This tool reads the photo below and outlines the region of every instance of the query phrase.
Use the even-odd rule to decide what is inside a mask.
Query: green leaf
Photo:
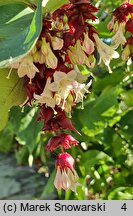
[[[0,0],[0,6],[3,5],[1,6],[11,4],[11,5],[14,4],[12,5],[16,4],[20,4],[26,6],[28,6],[32,8],[33,6],[38,4],[38,0],[5,0],[7,1]]]
[[[18,3],[22,3],[26,4],[31,1],[29,0],[5,0],[7,1],[0,0],[0,5],[4,5]]]
[[[120,128],[122,132],[123,133],[128,135],[133,136],[133,110],[131,110],[127,113],[125,113],[127,114],[123,116],[120,122]]]
[[[128,107],[132,107],[133,105],[133,89],[131,89],[131,90],[123,92],[121,95],[121,99],[125,102]]]
[[[10,79],[8,79],[6,78],[9,72],[9,70],[7,69],[1,69],[0,72],[0,130],[2,130],[5,126],[7,122],[8,118],[8,112],[12,106],[15,106],[21,104],[25,99],[25,93],[23,88],[23,84],[24,80],[19,78],[16,72],[14,71],[12,71],[12,75],[11,75]]]
[[[108,155],[105,153],[101,151],[95,150],[88,150],[87,152],[83,153],[83,154],[81,158],[80,163],[83,164],[86,169],[89,170],[97,164],[100,164],[102,162],[113,162],[112,158]]]
[[[30,112],[29,110],[28,113],[26,108],[22,114],[20,110],[18,107],[16,107],[12,109],[11,112],[10,122],[12,122],[12,126],[14,131],[15,137],[19,144],[26,146],[26,149],[27,147],[29,153],[32,153],[35,148],[37,147],[38,137],[42,127],[42,122],[38,122],[36,121],[37,117],[37,113],[38,109],[36,108],[30,108]],[[31,135],[32,133],[32,137]]]
[[[69,3],[69,0],[57,0],[59,1],[53,0],[46,0],[48,1],[44,1],[43,6],[43,11],[44,13],[49,12],[53,12],[59,8],[63,5]]]
[[[109,152],[112,154],[110,155],[116,159],[116,161],[122,160],[126,159],[124,157],[125,152],[122,152],[122,147],[123,147],[122,143],[122,139],[121,138],[116,132],[113,128],[109,127],[107,127],[102,133],[97,135],[96,137],[100,144],[104,145],[108,151]],[[116,144],[117,142],[117,146]]]
[[[77,123],[76,126],[76,128],[80,131],[81,131],[86,135],[92,137],[97,134],[102,132],[104,128],[105,128],[107,123],[109,123],[109,120],[116,116],[115,115],[115,114],[118,108],[118,104],[117,99],[118,89],[114,87],[108,86],[103,90],[103,91],[100,96],[92,100],[88,100],[84,107],[84,110],[82,110],[82,113],[80,109],[75,110],[75,112],[73,116],[74,121]]]
[[[133,199],[133,187],[119,187],[110,192],[110,194],[108,196],[108,200],[129,200]]]
[[[17,164],[23,165],[21,164],[27,165],[28,164],[28,160],[29,152],[27,148],[26,147],[25,145],[24,147],[20,148],[21,149],[17,151],[15,157],[16,155]]]
[[[8,127],[5,127],[4,130],[0,131],[0,152],[4,152],[5,153],[10,151],[13,145],[13,138],[14,136],[11,124],[8,124]]]
[[[0,14],[2,13],[1,19],[3,20],[3,24],[0,24],[0,51],[1,49],[0,56],[0,67],[5,67],[22,56],[27,54],[32,48],[37,40],[40,34],[42,27],[42,13],[41,0],[39,0],[38,6],[35,13],[28,8],[24,8],[24,6],[22,5],[14,4],[10,4],[2,6],[0,6]],[[12,14],[12,18],[11,15],[9,14]],[[18,13],[19,10],[19,15]],[[11,13],[10,12],[11,9]]]
[[[53,193],[54,191],[54,184],[53,184],[55,176],[55,171],[54,169],[50,176],[46,185],[41,195],[41,198],[46,199],[50,199],[48,198],[52,199],[50,198],[55,195]]]
[[[118,71],[116,71],[111,74],[106,74],[106,76],[98,78],[97,76],[96,80],[97,79],[95,83],[94,81],[93,88],[94,92],[98,93],[99,94],[102,90],[108,86],[115,86],[121,82],[124,77],[124,74],[122,70],[118,69],[116,70]]]

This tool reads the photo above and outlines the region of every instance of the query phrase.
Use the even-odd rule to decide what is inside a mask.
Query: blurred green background
[[[8,122],[6,126],[0,133],[0,199],[105,199],[109,200],[120,199],[133,199],[133,67],[132,62],[124,63],[120,59],[111,61],[111,67],[114,74],[108,74],[107,68],[103,65],[97,65],[93,70],[89,70],[85,67],[80,67],[81,73],[89,73],[93,80],[93,83],[89,93],[84,100],[84,110],[81,110],[81,104],[76,107],[72,114],[72,118],[75,128],[80,131],[82,136],[72,133],[72,134],[80,143],[77,148],[72,147],[68,152],[72,154],[76,161],[76,169],[79,176],[79,182],[83,185],[77,188],[77,193],[60,191],[55,190],[53,183],[55,175],[55,171],[54,162],[59,150],[52,153],[45,152],[45,146],[49,138],[53,134],[43,134],[41,130],[43,122],[36,122],[37,114],[37,107],[30,108],[27,106],[23,111],[18,107],[14,107],[10,110]],[[110,1],[104,0],[102,1],[91,1],[100,8],[97,15],[99,19],[95,26],[98,30],[101,38],[106,42],[110,41],[112,34],[107,31],[107,24],[111,18],[111,11],[123,1]]]

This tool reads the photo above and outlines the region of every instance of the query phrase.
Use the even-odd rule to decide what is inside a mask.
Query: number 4
[[[126,211],[127,210],[126,203],[124,203],[121,208],[122,210]]]

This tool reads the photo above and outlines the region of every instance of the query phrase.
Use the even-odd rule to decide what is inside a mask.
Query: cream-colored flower
[[[89,76],[89,74],[82,74],[80,70],[79,70],[77,65],[74,65],[74,69],[73,69],[76,73],[77,74],[75,79],[74,80],[80,83],[82,83],[86,81]]]
[[[87,79],[88,75],[82,75],[78,69],[76,65],[74,68],[74,69],[67,73],[67,74],[63,72],[57,71],[54,73],[53,78],[54,80],[51,84],[51,78],[48,78],[44,89],[41,95],[38,95],[34,94],[34,98],[36,99],[38,103],[43,104],[45,104],[50,107],[54,110],[55,106],[56,105],[57,105],[63,109],[70,114],[71,114],[71,110],[73,105],[76,103],[82,102],[82,109],[83,107],[83,102],[84,94],[87,93],[88,93],[88,89],[90,85],[90,83],[86,85],[82,83]]]
[[[33,59],[35,63],[44,64],[45,62],[45,57],[42,52],[41,50],[37,50],[33,55]]]
[[[115,59],[119,57],[119,56],[118,52],[115,51],[113,47],[108,46],[108,45],[101,41],[97,34],[93,34],[93,35],[95,39],[97,50],[100,56],[99,64],[100,64],[102,60],[107,67],[108,67],[109,73],[112,73],[112,71],[109,65],[111,60],[114,58]]]
[[[49,89],[56,94],[54,95],[56,105],[60,106],[63,109],[67,112],[71,113],[71,109],[73,104],[77,103],[82,102],[82,109],[83,107],[83,102],[84,94],[88,92],[88,88],[90,87],[90,83],[89,83],[86,85],[82,83],[87,79],[88,75],[82,75],[77,66],[75,66],[73,70],[66,74],[66,73],[58,71],[54,73],[53,78],[54,76],[54,82],[53,82],[49,85]]]
[[[72,83],[75,79],[77,74],[75,70],[73,70],[68,73],[67,74],[63,72],[58,71],[54,73],[53,78],[54,76],[54,82],[50,84],[50,86],[49,87],[52,92],[56,92],[57,96],[58,94],[58,98],[60,97],[62,101],[62,109],[65,109],[65,106],[66,100],[69,94],[72,89]]]
[[[54,81],[55,82],[51,83],[50,88],[50,90],[54,92],[58,92],[58,93],[62,99],[66,99],[68,95],[70,90],[71,90],[72,86],[71,85],[72,83],[75,79],[77,75],[77,74],[75,70],[73,70],[68,73],[67,74],[63,72],[59,71],[55,72],[53,76],[54,77]]]
[[[112,45],[114,49],[118,48],[119,45],[124,45],[126,43],[126,39],[124,35],[125,29],[125,23],[120,23],[117,31],[113,37],[112,38]]]
[[[65,170],[61,170],[60,167],[57,167],[57,171],[56,176],[54,182],[54,184],[57,189],[57,190],[64,189],[66,192],[69,188],[70,189],[74,192],[76,192],[76,187],[79,185],[78,180],[78,176],[75,170],[73,168],[73,173],[68,167],[67,170],[63,169]]]
[[[50,107],[54,110],[55,105],[55,101],[53,95],[53,93],[49,88],[51,82],[51,78],[49,77],[47,80],[45,87],[41,95],[34,94],[34,98],[36,99],[38,103],[42,104],[46,104],[46,106]]]
[[[86,93],[90,92],[88,90],[92,83],[92,81],[91,81],[87,84],[88,85],[79,83],[76,81],[74,82],[73,83],[73,90],[75,94],[76,98],[75,96],[75,102],[77,103],[81,102],[82,104],[81,108],[83,109],[84,107],[83,102],[84,96],[85,98],[85,93]]]
[[[51,39],[53,50],[61,50],[63,46],[64,42],[63,39],[60,38],[55,36],[56,37],[52,37],[51,35]]]
[[[55,69],[57,66],[58,62],[57,58],[52,51],[51,46],[50,48],[50,43],[45,41],[47,40],[44,38],[42,39],[42,43],[41,50],[42,52],[45,57],[45,62],[48,66],[49,67],[53,69]]]
[[[39,72],[38,68],[34,65],[33,61],[33,57],[29,55],[26,56],[22,59],[20,63],[17,71],[18,75],[20,78],[25,76],[26,74],[30,79],[31,82],[31,79],[33,79],[37,71],[38,72]]]

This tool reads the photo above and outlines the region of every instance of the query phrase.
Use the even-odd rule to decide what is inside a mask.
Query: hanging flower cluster
[[[129,58],[133,59],[133,4],[130,4],[129,1],[124,3],[113,11],[113,17],[111,21],[109,22],[107,26],[109,30],[113,31],[114,35],[112,39],[112,44],[114,48],[118,48],[120,44],[123,48],[122,51],[122,56],[121,56],[123,61],[127,61]],[[127,33],[127,37],[126,35]]]
[[[44,120],[42,131],[47,132],[54,132],[55,134],[48,142],[46,146],[46,151],[53,151],[57,148],[61,148],[61,152],[57,157],[55,165],[57,172],[55,179],[54,184],[57,189],[61,189],[68,190],[69,188],[74,191],[76,191],[76,186],[79,185],[78,180],[78,176],[74,168],[74,160],[71,155],[66,152],[67,149],[78,145],[78,141],[68,134],[69,131],[73,131],[79,134],[79,133],[75,128],[70,118],[73,107],[75,107],[77,103],[81,102],[81,108],[83,108],[83,100],[87,92],[88,94],[91,81],[87,82],[89,76],[82,75],[78,68],[78,65],[85,65],[89,68],[93,68],[96,62],[95,55],[96,50],[99,54],[99,64],[102,60],[111,73],[111,69],[109,65],[112,58],[118,58],[119,56],[115,50],[116,46],[110,47],[108,45],[101,41],[95,28],[89,23],[89,19],[92,22],[96,20],[94,13],[99,10],[91,4],[89,0],[70,0],[70,3],[64,5],[52,14],[47,13],[43,19],[43,27],[39,38],[35,46],[27,55],[11,65],[10,68],[16,68],[19,77],[25,77],[25,89],[27,98],[23,105],[27,104],[31,105],[34,101],[38,104],[39,108],[38,118],[37,121]],[[117,21],[118,26],[116,31],[123,31],[123,27],[126,22],[125,17],[121,21],[119,18],[119,12],[122,9],[118,9],[113,14],[113,19],[109,25],[109,30],[114,29],[114,25]],[[126,29],[130,29],[130,25],[133,23],[129,20]],[[127,40],[122,35],[122,42],[123,46]]]

